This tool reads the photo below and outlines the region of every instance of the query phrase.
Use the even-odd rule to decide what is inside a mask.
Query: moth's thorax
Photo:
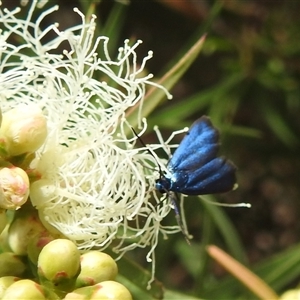
[[[181,189],[179,188],[184,186],[188,179],[188,175],[186,173],[182,172],[175,172],[172,170],[173,172],[167,173],[161,176],[156,182],[156,188],[159,192],[163,193],[167,193],[168,191],[172,191],[177,192]]]

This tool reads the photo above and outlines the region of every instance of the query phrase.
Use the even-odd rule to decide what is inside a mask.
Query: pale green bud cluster
[[[2,114],[0,118],[1,122],[0,131],[0,209],[17,210],[28,200],[30,183],[28,173],[30,173],[30,163],[35,156],[34,152],[41,147],[45,141],[47,134],[47,124],[46,119],[42,112],[37,106],[33,105],[20,105]],[[3,219],[0,215],[0,230],[2,227]]]
[[[27,242],[27,248],[31,266],[32,274],[31,279],[23,278],[30,271],[28,266],[22,262],[26,260],[12,252],[5,252],[0,255],[0,299],[13,299],[17,300],[26,299],[49,299],[53,300],[66,299],[77,299],[86,300],[99,299],[132,300],[132,296],[126,287],[115,281],[118,271],[117,266],[113,258],[103,252],[95,251],[91,251],[81,254],[74,243],[67,239],[54,239],[44,233],[39,232],[34,238]]]
[[[0,236],[0,299],[49,299],[53,300],[68,299],[132,299],[130,292],[122,285],[114,281],[119,270],[116,263],[111,256],[99,251],[91,251],[81,254],[75,244],[58,233],[50,233],[40,220],[37,210],[29,202],[20,209],[11,214],[6,214],[4,209],[0,210],[0,224],[2,232]]]
[[[42,239],[48,239],[48,241],[55,239],[48,232],[39,220],[37,212],[32,206],[28,200],[30,191],[30,178],[34,180],[34,172],[30,167],[31,162],[35,157],[35,151],[42,146],[45,141],[47,134],[47,128],[46,119],[42,112],[37,106],[33,105],[21,105],[0,114],[0,207],[0,299],[56,299],[51,296],[52,292],[46,290],[33,281],[21,277],[30,270],[25,258],[28,252],[29,245],[34,238],[40,243]],[[32,257],[37,254],[33,251]],[[32,250],[37,247],[31,247]]]

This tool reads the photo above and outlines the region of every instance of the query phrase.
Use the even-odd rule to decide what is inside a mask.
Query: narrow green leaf
[[[165,290],[165,295],[164,299],[181,300],[201,300],[204,298],[198,298],[191,296],[175,291],[169,290]]]
[[[209,195],[206,195],[199,198],[204,209],[210,214],[216,226],[223,238],[232,256],[240,262],[246,264],[247,260],[246,259],[246,255],[239,238],[238,233],[233,225],[229,219],[219,206],[213,204],[212,202],[216,202],[213,196]],[[235,208],[238,209],[248,209],[246,208]]]
[[[241,74],[234,74],[233,76],[227,77],[221,82],[217,85],[205,90],[196,93],[189,97],[177,102],[176,104],[172,103],[165,108],[161,109],[151,116],[151,123],[148,123],[150,127],[158,124],[162,127],[174,129],[175,124],[178,130],[178,124],[184,126],[188,124],[181,124],[186,118],[194,114],[195,110],[200,111],[201,109],[208,108],[213,105],[220,105],[221,102],[224,102],[224,98],[227,98],[230,93],[232,89],[241,83],[245,76]],[[168,118],[165,118],[167,114]]]
[[[147,289],[151,276],[150,272],[144,269],[139,265],[133,261],[128,258],[123,256],[119,261],[117,261],[118,266],[119,270],[118,281],[123,282],[134,296],[135,299],[163,299],[163,287],[161,282],[155,280],[151,283],[151,287],[149,290]]]
[[[261,138],[262,136],[262,132],[256,129],[252,128],[250,128],[242,126],[234,125],[230,125],[230,133],[231,135],[247,137],[256,138]],[[226,128],[223,128],[223,131],[226,131]]]
[[[108,37],[109,37],[108,49],[110,54],[111,55],[115,54],[117,49],[117,46],[119,42],[121,31],[122,31],[124,26],[123,25],[125,20],[126,14],[126,10],[128,6],[129,5],[124,5],[124,3],[115,2],[114,6],[111,11],[102,29],[102,34]]]
[[[277,292],[281,293],[283,288],[287,285],[300,277],[300,243],[290,248],[273,256],[258,264],[252,268],[253,272],[261,278]],[[243,300],[247,292],[236,279],[231,276],[224,278],[226,279],[209,284],[204,294],[208,299],[222,299],[219,297],[225,296],[223,292],[226,292],[226,297],[233,299],[241,296]]]
[[[168,90],[172,90],[171,89],[178,81],[182,76],[197,57],[203,46],[205,39],[205,35],[198,40],[198,41],[162,78],[157,83],[163,86]],[[142,111],[142,116],[147,116],[164,100],[166,100],[166,95],[164,91],[154,86],[155,87],[150,88],[144,100]],[[138,107],[135,106],[127,112],[127,119],[134,127],[137,123],[137,119]]]
[[[88,21],[94,13],[95,15],[96,8],[101,2],[101,0],[92,0],[88,1],[84,0],[79,0],[80,5],[83,11],[85,12],[85,16]]]
[[[260,276],[265,279],[266,282],[272,286],[275,290],[279,291],[280,289],[296,279],[300,277],[300,244],[296,244],[296,245],[284,251],[269,258],[263,262],[258,264],[254,269],[256,273]]]
[[[278,137],[283,142],[288,146],[293,147],[297,145],[299,145],[299,138],[295,135],[287,124],[287,120],[283,118],[273,105],[270,105],[264,102],[263,104],[263,101],[260,105],[264,113],[264,116],[267,122],[271,129]]]

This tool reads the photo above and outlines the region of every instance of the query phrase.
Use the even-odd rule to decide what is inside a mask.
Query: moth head
[[[155,186],[158,191],[163,194],[168,193],[170,189],[171,185],[171,183],[170,179],[165,177],[166,176],[161,176],[160,178],[156,180],[156,182]]]

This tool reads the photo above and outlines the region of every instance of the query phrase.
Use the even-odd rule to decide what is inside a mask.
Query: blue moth
[[[203,116],[194,122],[169,161],[167,165],[167,172],[164,173],[159,166],[160,177],[156,181],[155,187],[161,194],[167,194],[173,205],[177,222],[187,242],[189,243],[189,237],[185,230],[180,217],[180,213],[177,204],[177,198],[176,193],[188,195],[201,195],[227,192],[237,187],[236,178],[236,167],[232,162],[224,157],[217,156],[220,145],[219,140],[219,132],[212,124],[209,117]],[[145,145],[133,128],[132,129],[134,133],[145,147]],[[250,205],[242,203],[233,206],[241,206],[250,207]]]
[[[160,169],[160,177],[156,182],[156,189],[163,194],[167,194],[173,205],[177,222],[188,244],[190,238],[185,230],[180,217],[180,213],[176,203],[177,201],[176,193],[188,195],[199,195],[221,193],[230,191],[237,187],[236,178],[236,168],[234,164],[224,157],[218,157],[217,154],[220,146],[219,139],[219,132],[212,124],[209,117],[203,116],[195,121],[172,156],[167,165],[167,172],[163,173]]]
[[[237,186],[236,181],[236,168],[232,162],[223,157],[218,157],[217,154],[220,145],[219,140],[219,132],[212,124],[208,116],[203,116],[195,121],[172,156],[167,166],[167,173],[161,173],[159,178],[156,182],[156,189],[162,193],[167,193],[170,197],[170,192],[176,192],[188,195],[199,195],[220,193],[227,192],[233,189]]]

